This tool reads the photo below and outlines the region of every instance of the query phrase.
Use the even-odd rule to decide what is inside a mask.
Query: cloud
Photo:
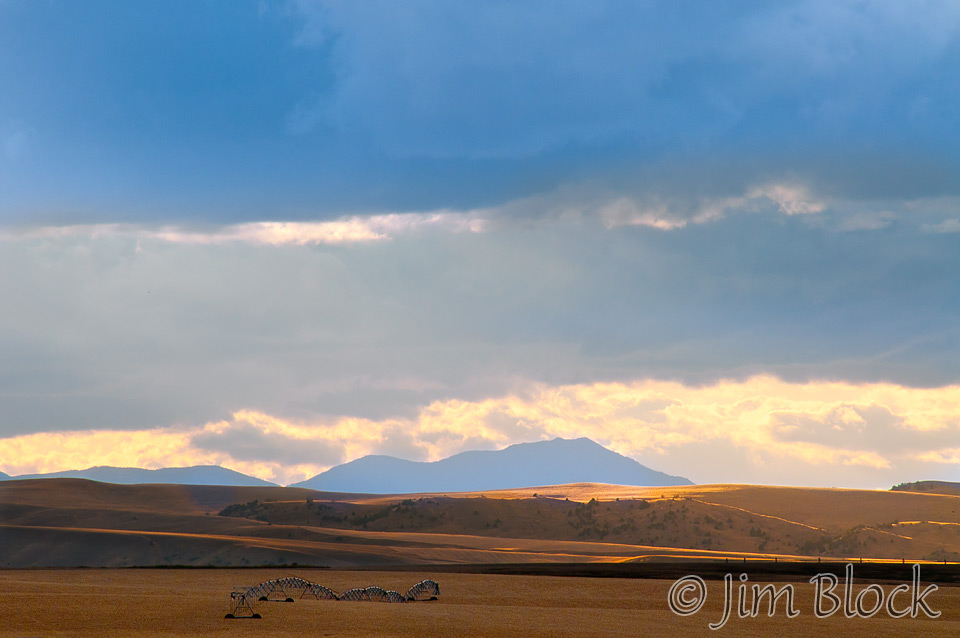
[[[42,432],[3,439],[2,464],[16,474],[56,471],[70,469],[84,469],[98,465],[107,465],[150,469],[216,463],[217,453],[199,453],[189,445],[189,432],[171,428],[150,430],[88,430],[77,432]]]
[[[263,221],[238,224],[198,226],[159,226],[113,223],[100,224],[0,226],[0,239],[15,240],[81,238],[128,238],[184,244],[211,245],[238,243],[278,246],[361,243],[388,240],[403,234],[433,230],[455,233],[468,232],[478,233],[489,229],[491,223],[512,226],[527,220],[541,219],[548,223],[566,219],[598,218],[608,230],[623,226],[644,226],[661,230],[679,230],[689,225],[715,222],[730,214],[779,212],[788,215],[813,215],[823,212],[826,205],[814,197],[806,187],[794,184],[771,183],[751,188],[741,196],[696,199],[652,196],[619,196],[585,187],[581,189],[572,187],[536,197],[524,198],[500,206],[459,211],[397,212],[361,216],[353,215],[326,221]]]
[[[666,205],[662,204],[651,207],[639,207],[636,202],[626,198],[619,198],[601,207],[597,213],[607,227],[612,227],[628,225],[645,226],[662,230],[673,230],[683,228],[687,225],[687,221],[672,213]]]
[[[888,227],[897,219],[897,215],[890,211],[880,211],[876,212],[862,212],[854,213],[841,220],[836,226],[837,230],[847,232],[878,230]]]
[[[209,245],[236,243],[244,243],[277,246],[290,245],[297,246],[323,244],[336,244],[387,240],[399,234],[430,228],[439,228],[454,232],[481,232],[485,221],[476,215],[441,211],[440,212],[373,215],[364,217],[353,216],[331,221],[305,222],[278,222],[274,221],[256,222],[209,228],[205,230],[173,226],[154,227],[123,224],[110,224],[0,228],[0,239],[58,239],[74,237],[95,239],[102,238],[131,238],[139,240],[157,240],[171,243]]]
[[[343,447],[339,441],[313,436],[293,436],[277,428],[263,427],[260,415],[239,414],[230,422],[224,422],[205,427],[203,431],[191,436],[190,444],[197,449],[223,453],[236,460],[273,462],[287,466],[306,464],[332,465],[342,461]]]
[[[924,229],[932,232],[941,233],[953,233],[960,232],[960,219],[954,218],[950,218],[935,224],[930,224],[924,225]]]
[[[666,199],[654,197],[643,203],[629,197],[621,197],[599,206],[594,213],[601,219],[606,227],[613,228],[620,226],[645,226],[661,230],[675,230],[685,228],[688,223],[699,224],[715,222],[730,214],[757,213],[768,212],[772,205],[777,212],[790,216],[797,215],[814,215],[824,212],[826,204],[813,198],[808,189],[798,185],[772,183],[750,188],[743,196],[715,197],[705,197],[693,202],[675,198]]]
[[[388,2],[375,10],[319,0],[300,0],[293,5],[302,22],[294,42],[303,48],[329,46],[340,74],[332,91],[317,106],[316,120],[370,137],[389,152],[407,155],[521,157],[570,144],[611,143],[618,137],[639,138],[657,150],[666,139],[681,147],[717,145],[749,130],[762,140],[763,120],[780,129],[778,140],[795,144],[811,133],[818,138],[862,126],[886,138],[884,114],[914,97],[901,94],[902,85],[913,80],[931,95],[943,94],[924,71],[946,63],[960,20],[950,3],[931,3],[920,20],[910,12],[884,4],[865,9],[852,2],[798,1],[773,6],[719,6],[688,11],[655,3],[622,7],[588,6],[573,2],[530,3],[519,5],[418,2],[405,5],[401,16]],[[890,41],[906,54],[890,55]]]
[[[808,191],[804,188],[792,185],[772,184],[752,189],[747,196],[747,200],[763,198],[775,203],[781,212],[788,215],[805,215],[821,213],[824,209],[824,204],[820,202],[811,200]]]
[[[887,384],[855,384],[836,382],[789,383],[767,375],[700,386],[653,380],[560,386],[534,385],[523,392],[475,401],[453,399],[429,403],[414,418],[364,419],[355,418],[297,421],[243,409],[227,419],[198,426],[131,431],[86,431],[33,434],[3,439],[0,467],[13,474],[112,465],[149,467],[217,463],[270,480],[289,482],[305,479],[336,463],[376,452],[416,459],[437,460],[467,449],[494,449],[525,441],[586,436],[662,471],[688,476],[699,482],[753,482],[807,485],[855,485],[879,487],[920,470],[919,462],[956,463],[956,449],[942,446],[960,434],[960,386],[920,389]],[[700,456],[709,448],[726,451],[706,465]],[[722,459],[739,459],[738,463],[724,463]],[[891,422],[899,432],[891,437]]]
[[[17,309],[0,315],[0,432],[6,435],[56,429],[137,429],[216,420],[240,407],[302,420],[341,416],[369,418],[408,417],[435,400],[458,398],[468,401],[509,393],[538,382],[553,386],[654,377],[701,385],[767,373],[795,382],[824,378],[937,387],[959,382],[960,310],[953,293],[960,256],[942,236],[901,221],[882,232],[832,233],[833,209],[814,215],[788,215],[764,197],[763,214],[733,210],[709,223],[692,223],[669,232],[634,224],[607,228],[591,208],[559,208],[529,220],[487,209],[452,218],[414,217],[408,226],[387,217],[376,229],[390,240],[302,244],[208,239],[237,230],[200,229],[205,241],[175,241],[146,227],[7,228],[0,244],[0,307]],[[926,219],[935,213],[919,210],[910,213]],[[482,232],[468,230],[479,219]]]
[[[587,436],[659,469],[709,482],[739,481],[826,485],[857,483],[878,486],[916,468],[917,450],[935,450],[958,435],[960,386],[917,390],[889,384],[854,384],[839,382],[788,383],[772,377],[754,377],[740,382],[724,381],[704,387],[649,380],[632,382],[562,386],[539,386],[526,393],[476,402],[434,402],[420,413],[416,429],[437,458],[460,450],[462,440],[482,438],[500,447],[511,442],[543,438]],[[705,445],[731,451],[729,457],[747,459],[742,464],[723,463],[724,454],[705,464],[698,454]],[[854,436],[830,437],[823,433],[838,429],[856,432]],[[790,431],[790,423],[807,422],[807,432]]]
[[[396,210],[468,210],[498,206],[586,181],[610,190],[606,203],[628,198],[638,202],[637,224],[674,224],[676,211],[661,216],[655,200],[740,198],[758,185],[799,183],[831,199],[903,201],[960,194],[955,116],[956,87],[950,82],[960,18],[951,2],[928,2],[921,13],[886,3],[810,0],[697,7],[656,3],[597,5],[574,2],[477,3],[426,1],[364,4],[305,0],[209,7],[177,0],[177,11],[195,27],[187,35],[159,9],[136,5],[119,15],[110,7],[64,8],[52,17],[33,4],[5,14],[3,24],[22,38],[3,37],[3,84],[22,88],[0,115],[0,157],[20,153],[5,169],[0,216],[18,223],[81,224],[128,222],[160,227],[191,219],[229,226],[255,220],[321,219]],[[785,193],[770,193],[788,213],[813,213]]]
[[[289,483],[308,478],[333,465],[375,451],[398,453],[409,452],[399,422],[392,420],[380,422],[351,418],[312,423],[304,423],[241,409],[226,420],[210,422],[197,427],[167,427],[133,430],[86,430],[52,433],[45,432],[1,439],[4,443],[0,463],[16,474],[57,471],[63,469],[83,469],[97,465],[152,468],[215,464],[276,482]]]
[[[916,455],[917,459],[925,462],[945,464],[955,465],[960,463],[960,448],[953,447],[921,453]]]

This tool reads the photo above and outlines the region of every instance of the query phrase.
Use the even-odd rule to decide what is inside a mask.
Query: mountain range
[[[165,468],[153,470],[104,466],[93,467],[83,470],[71,470],[51,473],[23,475],[12,477],[4,474],[5,479],[64,478],[81,478],[116,484],[181,484],[204,485],[245,486],[272,486],[276,484],[222,467],[210,465],[176,468]]]
[[[692,485],[690,480],[652,470],[631,459],[609,450],[587,438],[556,440],[517,444],[498,451],[466,451],[436,462],[417,462],[384,455],[368,455],[333,468],[292,486],[325,491],[379,494],[401,493],[477,491],[588,482],[641,486]],[[43,474],[12,476],[0,472],[0,480],[47,478],[81,478],[116,484],[176,484],[242,486],[271,486],[275,484],[222,467],[208,465],[152,470],[103,466]]]
[[[557,438],[549,441],[516,444],[498,451],[466,451],[436,462],[418,462],[380,455],[369,455],[332,468],[312,478],[291,486],[325,491],[371,493],[466,492],[587,482],[642,486],[693,485],[688,479],[655,471],[629,458],[607,449],[588,438],[568,439]]]

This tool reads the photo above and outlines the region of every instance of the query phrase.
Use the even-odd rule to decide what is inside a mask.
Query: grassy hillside
[[[904,483],[891,487],[892,491],[906,491],[926,493],[931,493],[960,496],[960,483],[956,482],[936,481],[931,481],[921,481]]]
[[[293,563],[332,566],[423,563],[578,562],[647,560],[666,557],[705,558],[726,556],[954,560],[960,560],[960,497],[926,492],[819,489],[726,485],[653,488],[584,484],[480,493],[379,496],[323,493],[299,488],[156,485],[114,485],[72,478],[0,483],[0,534],[5,541],[0,566],[262,565]]]
[[[325,501],[297,502],[248,502],[223,509],[221,516],[247,518],[280,525],[388,532],[414,531],[435,534],[474,534],[489,537],[568,540],[704,550],[810,556],[836,556],[892,558],[915,556],[931,559],[960,559],[960,521],[955,500],[855,490],[822,490],[731,486],[727,489],[708,492],[696,488],[670,496],[581,502],[550,497],[510,498],[432,496],[400,499],[386,503]]]

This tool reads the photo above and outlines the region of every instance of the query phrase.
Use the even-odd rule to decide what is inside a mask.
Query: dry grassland
[[[960,496],[932,493],[737,485],[716,485],[648,488],[594,484],[579,484],[474,493],[388,496],[332,494],[294,488],[155,485],[123,486],[73,479],[45,479],[0,482],[0,530],[4,551],[0,553],[0,567],[73,567],[319,565],[341,568],[411,564],[553,562],[617,562],[689,558],[814,559],[958,562],[960,558]]]
[[[708,581],[708,602],[697,615],[682,618],[669,611],[666,596],[672,581],[558,577],[314,570],[170,570],[0,570],[0,638],[87,636],[158,637],[191,636],[396,636],[484,636],[536,638],[542,636],[709,636],[708,624],[721,618],[722,582]],[[867,619],[848,619],[839,614],[825,620],[814,617],[812,584],[795,584],[798,617],[789,619],[781,607],[776,617],[733,618],[716,636],[783,636],[844,635],[848,638],[886,636],[933,636],[960,635],[960,587],[943,587],[926,598],[933,608],[942,611],[941,618],[892,619],[883,614]],[[402,591],[419,579],[432,577],[441,583],[440,601],[402,604],[300,600],[294,603],[259,603],[262,620],[224,620],[223,615],[230,610],[230,589],[286,575],[297,575],[339,590],[374,584]]]

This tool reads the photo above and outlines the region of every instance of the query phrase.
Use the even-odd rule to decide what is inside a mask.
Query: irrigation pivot
[[[339,594],[328,587],[293,576],[261,582],[253,586],[235,589],[231,594],[233,605],[233,611],[224,617],[228,619],[262,618],[254,609],[253,604],[260,602],[294,602],[294,595],[300,599],[311,597],[318,600],[392,602],[393,603],[437,600],[439,593],[439,584],[432,580],[423,580],[410,587],[405,594],[392,590],[386,590],[378,586],[371,586],[351,589]]]

